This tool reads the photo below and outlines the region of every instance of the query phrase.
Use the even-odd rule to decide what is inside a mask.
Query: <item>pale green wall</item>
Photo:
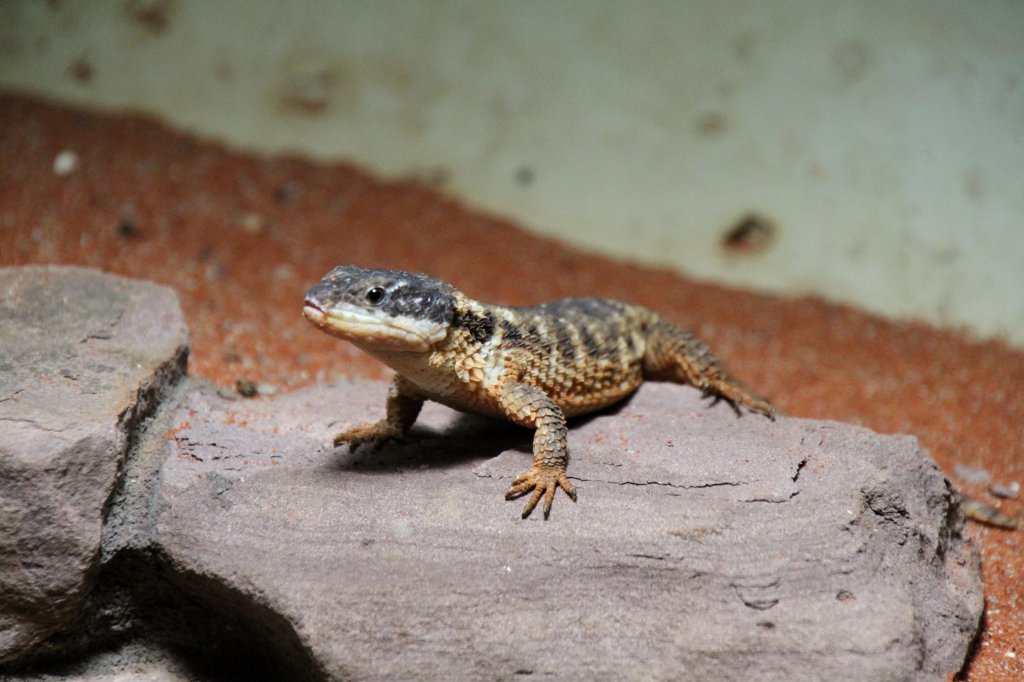
[[[181,127],[258,151],[297,150],[323,159],[349,158],[385,174],[445,178],[445,189],[477,206],[513,217],[530,228],[620,256],[673,266],[694,276],[787,293],[815,293],[895,316],[912,316],[947,325],[969,325],[981,335],[1003,334],[1024,345],[1024,2],[987,0],[655,2],[287,2],[2,0],[0,4],[0,84],[77,102],[154,112]],[[745,256],[725,253],[719,243],[728,226],[752,209],[778,224],[777,239],[765,252]],[[533,181],[516,180],[529,167]]]

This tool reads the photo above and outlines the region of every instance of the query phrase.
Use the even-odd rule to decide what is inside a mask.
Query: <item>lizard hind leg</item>
[[[775,420],[776,411],[769,401],[753,394],[740,382],[731,376],[705,344],[694,337],[691,333],[664,320],[658,319],[648,327],[646,352],[644,358],[644,377],[648,379],[692,385],[701,390],[705,396],[712,395],[716,400],[726,400],[739,415],[741,406]]]

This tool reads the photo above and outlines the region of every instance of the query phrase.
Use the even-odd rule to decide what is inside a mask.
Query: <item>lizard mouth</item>
[[[322,308],[315,302],[309,299],[306,299],[303,310],[303,315],[312,322],[318,326],[319,326],[322,321],[326,319],[326,314]]]
[[[411,351],[427,351],[437,342],[445,338],[447,327],[430,321],[406,316],[393,316],[377,311],[371,311],[342,302],[327,308],[314,300],[306,299],[302,314],[313,324],[330,334],[361,346]]]

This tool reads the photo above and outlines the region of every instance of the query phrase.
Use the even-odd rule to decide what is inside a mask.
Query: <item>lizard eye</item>
[[[371,287],[366,293],[365,297],[367,302],[371,305],[378,305],[383,302],[386,295],[386,290],[381,287]]]

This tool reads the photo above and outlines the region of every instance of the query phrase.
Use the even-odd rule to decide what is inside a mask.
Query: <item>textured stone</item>
[[[550,521],[518,518],[523,503],[501,499],[511,479],[530,465],[530,431],[428,405],[409,442],[354,453],[326,447],[332,433],[383,414],[384,383],[311,388],[265,400],[230,400],[188,380],[170,398],[163,391],[183,373],[188,338],[173,294],[162,287],[64,267],[0,271],[0,663],[36,650],[73,656],[73,661],[16,668],[30,679],[140,672],[192,678],[197,665],[220,665],[219,676],[259,679],[503,679],[527,674],[592,679],[940,679],[961,666],[983,606],[978,569],[948,483],[913,437],[882,437],[863,429],[827,422],[735,416],[726,405],[711,407],[691,388],[651,384],[620,408],[572,424],[570,474],[581,496],[576,506],[559,493]]]
[[[188,350],[187,330],[174,292],[151,283],[105,275],[92,269],[60,267],[0,268],[0,623],[0,663],[19,656],[74,617],[93,582],[105,512],[130,442],[133,427],[152,405],[161,390],[183,374]]]
[[[411,440],[372,452],[327,448],[329,436],[348,425],[382,416],[385,384],[359,384],[309,389],[263,401],[233,401],[194,392],[181,407],[162,473],[153,538],[176,572],[214,583],[238,596],[229,619],[251,623],[258,612],[282,615],[318,669],[309,675],[357,679],[504,679],[526,674],[594,679],[939,679],[960,667],[979,623],[983,599],[976,558],[961,534],[963,521],[947,481],[914,438],[880,436],[859,427],[795,419],[736,418],[727,406],[709,407],[692,388],[647,384],[625,407],[576,423],[570,432],[570,474],[581,497],[576,505],[559,493],[550,520],[518,518],[522,504],[501,499],[512,477],[529,466],[531,432],[428,404]]]

